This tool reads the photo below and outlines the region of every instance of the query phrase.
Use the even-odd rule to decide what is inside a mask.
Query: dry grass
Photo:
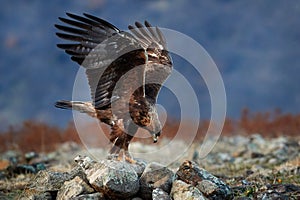
[[[0,153],[9,149],[16,149],[25,152],[29,151],[46,152],[54,150],[58,144],[68,141],[73,141],[80,144],[81,142],[73,123],[69,123],[66,128],[62,129],[57,127],[38,122],[30,121],[26,121],[18,127],[11,127],[7,130],[0,133]],[[272,112],[256,113],[252,113],[246,108],[242,110],[240,119],[236,120],[227,118],[223,130],[223,135],[231,135],[237,133],[246,135],[254,133],[259,133],[266,137],[274,137],[282,135],[289,136],[298,136],[300,131],[300,114],[295,115],[289,114],[282,114],[278,109]],[[172,138],[176,135],[179,125],[179,121],[172,119],[168,119],[163,129],[163,133],[162,137]],[[201,140],[206,133],[209,123],[208,121],[201,121],[198,130],[195,140]],[[190,132],[188,127],[191,122],[187,121],[182,122],[187,134]],[[102,139],[95,137],[94,143],[104,144]],[[153,142],[151,139],[134,139],[147,143]],[[109,128],[104,128],[105,135],[109,135]],[[95,127],[89,127],[91,133]]]

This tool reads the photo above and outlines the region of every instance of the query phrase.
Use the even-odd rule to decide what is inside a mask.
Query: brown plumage
[[[73,109],[97,118],[101,121],[111,126],[110,142],[114,143],[110,151],[111,157],[119,157],[124,154],[127,161],[132,161],[128,151],[128,145],[139,127],[146,129],[153,137],[154,142],[156,142],[161,130],[161,125],[159,121],[155,105],[161,86],[170,74],[172,70],[172,62],[170,57],[166,48],[166,41],[161,31],[156,27],[152,27],[146,20],[144,25],[136,21],[135,26],[128,25],[130,32],[121,31],[116,27],[108,22],[94,16],[87,14],[80,16],[68,13],[67,14],[69,18],[58,18],[67,25],[56,25],[54,26],[62,32],[57,33],[58,37],[72,42],[70,43],[56,45],[70,55],[71,59],[86,69],[86,73],[91,91],[92,102],[64,101],[60,101],[56,102],[55,106],[60,108],[69,109]]]

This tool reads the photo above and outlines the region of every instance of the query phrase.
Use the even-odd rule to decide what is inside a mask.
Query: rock
[[[3,154],[1,156],[2,158],[0,159],[9,160],[11,165],[15,165],[20,162],[21,158],[22,158],[22,156],[21,152],[9,150],[10,151],[7,151]]]
[[[78,155],[80,156],[75,157],[74,161],[84,170],[87,170],[92,168],[96,163],[96,161],[95,161],[89,157],[87,156],[82,156]]]
[[[136,159],[136,163],[132,163],[131,165],[136,172],[139,178],[141,176],[145,169],[147,165],[147,162],[143,160],[139,159]]]
[[[32,159],[40,157],[39,156],[39,154],[35,152],[31,151],[31,152],[24,153],[26,154],[24,156],[27,162],[30,162]]]
[[[56,193],[50,192],[40,192],[42,193],[35,194],[31,196],[27,197],[22,197],[19,199],[24,200],[22,199],[26,200],[24,199],[37,200],[52,200],[56,198]]]
[[[264,157],[264,154],[257,152],[251,152],[251,156],[252,160],[254,158],[260,158]]]
[[[155,200],[171,200],[171,198],[168,193],[161,189],[161,188],[157,188],[153,190],[152,195],[152,199]]]
[[[112,160],[104,160],[99,162],[95,162],[95,161],[88,157],[76,156],[75,160],[82,168],[84,173],[86,174],[87,179],[93,188],[97,191],[103,194],[111,199],[115,199],[126,198],[131,197],[138,192],[139,188],[139,183],[137,174],[133,168],[130,163]]]
[[[73,198],[78,196],[82,194],[87,194],[95,192],[93,188],[92,188],[79,177],[77,175],[75,178],[69,181],[65,181],[63,185],[59,191],[57,195],[57,200],[65,200]]]
[[[234,160],[234,158],[230,155],[228,154],[230,153],[218,153],[218,156],[221,162],[222,160],[223,164],[225,162],[233,162]]]
[[[170,192],[172,184],[175,174],[169,169],[165,167],[160,164],[153,162],[149,164],[148,164],[145,169],[141,177],[140,178],[140,189],[139,193],[142,198],[145,199],[151,199],[152,195],[152,191],[156,188],[160,188],[164,191],[168,193]]]
[[[273,158],[272,158],[268,160],[268,164],[273,165],[278,164],[276,163],[281,163],[277,160],[279,159]]]
[[[288,200],[289,198],[288,196],[280,194],[281,193],[273,192],[265,192],[260,194],[256,197],[259,199],[266,200]]]
[[[197,187],[205,196],[209,196],[214,193],[214,192],[218,190],[218,185],[217,185],[211,181],[209,180],[203,180],[198,183]]]
[[[250,151],[259,152],[260,152],[266,149],[267,143],[267,141],[259,134],[254,134],[250,136],[250,140],[247,146]]]
[[[74,153],[79,151],[81,150],[81,146],[78,144],[72,141],[68,141],[70,142],[66,142],[60,145],[58,150],[56,151],[61,152]]]
[[[3,171],[0,170],[0,184],[2,179],[3,180],[7,178],[7,174]],[[0,188],[1,190],[1,186]]]
[[[105,200],[104,195],[101,193],[94,193],[90,194],[83,194],[76,197],[72,198],[72,200]]]
[[[234,136],[220,139],[211,153],[203,161],[195,155],[194,159],[202,162],[200,166],[206,169],[209,173],[198,167],[182,167],[182,162],[178,159],[167,167],[173,171],[181,166],[181,175],[173,184],[170,194],[159,187],[149,189],[148,199],[182,199],[226,199],[225,195],[216,197],[217,191],[223,194],[224,189],[214,179],[226,180],[232,186],[230,190],[234,195],[234,200],[267,199],[300,199],[300,188],[298,183],[300,168],[299,155],[300,147],[299,138],[275,138],[261,139],[259,135],[250,138],[242,136]],[[54,199],[62,198],[61,192],[67,195],[74,193],[70,199],[74,200],[93,199],[107,200],[114,199],[139,200],[148,200],[139,193],[123,196],[114,190],[108,194],[97,192],[90,184],[93,180],[87,178],[87,170],[94,170],[95,174],[94,178],[98,179],[97,170],[103,170],[103,177],[107,177],[106,173],[117,174],[122,177],[109,178],[105,180],[129,180],[123,177],[129,172],[114,172],[112,167],[120,169],[120,165],[124,165],[136,172],[137,177],[141,177],[146,168],[152,165],[140,160],[133,164],[119,164],[115,164],[99,167],[100,163],[108,165],[108,161],[98,162],[99,158],[105,158],[105,150],[101,149],[91,149],[87,152],[70,143],[64,145],[56,151],[47,154],[39,152],[39,157],[31,153],[27,155],[17,151],[8,151],[0,154],[0,199]],[[92,155],[98,160],[87,157],[79,157],[78,164],[74,164],[73,156],[80,153],[84,155]],[[212,179],[205,177],[212,172],[221,175]],[[169,157],[173,152],[168,150],[163,157]],[[144,150],[146,145],[140,145],[140,151]],[[199,148],[190,152],[200,153]],[[83,192],[81,187],[91,188]],[[44,171],[36,172],[46,167]],[[72,185],[73,181],[79,185]],[[155,181],[149,183],[150,187]],[[113,192],[118,194],[110,196]]]
[[[77,176],[79,177],[87,183],[88,183],[88,181],[86,177],[86,175],[81,167],[77,165],[76,167],[75,165],[74,169],[73,167],[69,173],[69,175],[73,178]]]
[[[174,200],[187,200],[185,199],[194,200],[206,200],[206,199],[200,191],[195,187],[180,180],[175,180],[173,183],[173,184],[170,195]]]
[[[18,165],[13,168],[12,169],[15,174],[20,174],[33,173],[37,173],[37,171],[35,167],[31,165]]]
[[[292,184],[271,184],[273,185],[268,185],[267,190],[264,192],[258,195],[257,197],[260,199],[266,200],[281,199],[286,200],[291,198],[288,197],[292,197],[295,199],[299,199],[300,197],[300,186],[299,186]]]
[[[38,191],[58,191],[64,183],[64,182],[69,180],[73,178],[69,173],[65,172],[54,172],[46,170],[44,170],[38,172],[36,178],[33,182],[32,184],[32,188],[34,188]]]
[[[296,192],[300,193],[300,186],[299,186],[292,184],[272,184],[274,185],[270,185],[269,188],[270,189],[277,191],[275,192],[286,193],[296,193]]]
[[[198,166],[195,162],[186,160],[188,161],[183,162],[176,174],[177,174],[179,180],[181,180],[198,188],[207,198],[212,199],[232,199],[233,197],[233,193],[229,186],[227,186],[224,182]]]
[[[42,163],[37,163],[29,165],[25,164],[20,164],[11,168],[10,170],[14,172],[12,173],[18,174],[22,174],[31,173],[35,174],[36,173],[39,171],[44,170],[46,169],[45,165]]]

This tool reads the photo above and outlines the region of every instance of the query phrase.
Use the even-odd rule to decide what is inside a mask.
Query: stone
[[[214,183],[211,181],[207,180],[203,180],[199,182],[197,186],[197,187],[205,196],[209,196],[214,193],[214,192],[218,190],[218,186]]]
[[[278,160],[279,159],[273,158],[272,158],[268,160],[268,164],[273,165],[280,163]]]
[[[270,185],[269,188],[270,189],[272,189],[276,191],[277,192],[283,193],[290,192],[288,193],[293,193],[297,192],[300,193],[300,186],[299,186],[292,184],[272,184],[274,185]]]
[[[181,180],[189,184],[198,188],[207,198],[212,199],[232,199],[233,197],[233,193],[230,187],[226,185],[223,181],[216,177],[211,174],[205,170],[199,167],[195,162],[186,160],[182,164],[179,168],[176,174],[178,180]]]
[[[67,142],[66,142],[60,145],[58,150],[56,151],[62,152],[73,153],[77,152],[81,150],[81,146],[75,142],[71,141]]]
[[[1,180],[5,180],[7,178],[7,173],[6,172],[0,170],[0,183],[1,183]],[[1,187],[0,187],[0,190],[1,190]],[[1,185],[1,184],[0,184]]]
[[[192,200],[206,200],[206,199],[200,191],[195,187],[180,180],[175,180],[173,183],[172,189],[171,190],[170,195],[173,199],[174,200],[187,200],[185,199]]]
[[[13,173],[17,174],[21,174],[32,173],[34,174],[38,172],[38,171],[45,170],[46,168],[45,164],[43,163],[35,163],[33,164],[28,165],[26,164],[20,164],[15,166],[10,169],[10,170],[14,172]]]
[[[103,194],[101,193],[94,193],[90,194],[83,194],[76,197],[72,198],[72,200],[106,200]]]
[[[3,154],[1,155],[1,159],[7,160],[9,161],[11,165],[15,165],[20,162],[20,161],[22,157],[22,153],[18,151],[8,150],[10,151],[7,151]]]
[[[141,176],[145,169],[147,165],[147,162],[141,159],[135,159],[136,162],[135,163],[131,163],[131,165],[136,172],[139,178]]]
[[[86,174],[87,179],[93,188],[97,191],[112,199],[128,198],[134,196],[138,192],[139,188],[139,183],[138,176],[131,164],[125,161],[124,162],[113,160],[104,160],[97,162],[86,156],[76,156],[75,160],[82,168],[84,173]]]
[[[153,162],[149,164],[148,164],[145,169],[141,177],[140,178],[140,189],[139,193],[142,198],[147,199],[151,199],[152,195],[152,191],[156,188],[160,188],[164,191],[168,193],[170,192],[173,180],[175,179],[175,174],[169,169],[158,163]]]
[[[225,162],[233,162],[234,160],[234,158],[230,155],[228,154],[230,153],[218,153],[218,158],[219,156],[220,161],[224,163]]]
[[[41,192],[41,193],[30,195],[32,196],[26,197],[20,197],[21,200],[27,200],[25,199],[36,200],[51,200],[55,199],[56,193],[50,192]]]
[[[57,200],[65,200],[73,198],[78,196],[82,194],[87,194],[95,192],[93,188],[92,188],[83,180],[80,177],[76,176],[75,178],[69,181],[65,181],[63,185],[59,191],[58,192],[57,196]]]
[[[251,155],[250,155],[252,159],[255,158],[260,158],[264,157],[264,154],[257,152],[253,151],[255,152],[251,152]]]
[[[58,191],[64,183],[64,182],[69,180],[72,179],[72,175],[71,177],[70,174],[66,172],[54,172],[46,170],[43,170],[38,172],[36,177],[34,181],[33,180],[32,185],[31,187],[36,189],[38,191]]]
[[[247,146],[250,151],[258,152],[262,152],[265,148],[266,150],[267,141],[259,134],[254,134],[252,135],[251,135],[249,139],[250,139],[248,144]]]
[[[172,200],[168,193],[161,189],[161,188],[157,188],[153,190],[152,195],[152,200]]]
[[[74,167],[68,172],[71,177],[73,178],[77,176],[79,177],[87,183],[88,183],[88,181],[86,177],[86,175],[81,167],[77,165],[77,166]]]
[[[266,200],[289,200],[289,197],[285,195],[283,195],[279,193],[275,192],[265,192],[260,194],[256,197],[259,199]]]
[[[25,155],[24,156],[27,162],[30,162],[32,159],[40,157],[38,156],[40,155],[36,152],[33,151],[25,153]]]
[[[271,184],[273,185],[268,185],[266,191],[263,191],[265,192],[259,194],[258,197],[260,199],[268,200],[279,199],[287,200],[288,199],[299,199],[300,197],[300,186],[299,186],[292,184]],[[289,197],[293,197],[294,198],[289,198]]]

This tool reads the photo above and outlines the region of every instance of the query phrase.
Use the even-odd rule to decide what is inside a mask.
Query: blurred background
[[[63,1],[59,0],[44,1],[36,0],[6,0],[1,2],[0,13],[0,38],[1,42],[0,77],[0,130],[6,129],[11,125],[18,125],[27,120],[42,122],[55,126],[64,127],[72,120],[72,113],[54,108],[54,101],[62,99],[72,99],[72,92],[74,80],[79,66],[71,61],[67,55],[56,47],[57,43],[62,42],[56,37],[54,23],[60,23],[57,17],[64,16],[66,11],[77,14],[90,13],[107,20],[121,29],[127,29],[127,25],[146,19],[154,25],[171,29],[184,33],[200,43],[215,61],[222,75],[226,89],[227,97],[227,116],[231,119],[237,119],[247,112],[267,112],[286,113],[297,115],[300,110],[300,20],[300,1],[265,0],[243,1],[233,1],[221,0],[203,1],[195,0],[191,1],[177,0],[168,1],[88,0],[84,1],[76,0]],[[210,101],[206,86],[199,74],[195,74],[187,62],[174,56],[174,67],[188,79],[197,93],[202,118],[210,119]],[[178,117],[178,103],[170,101],[170,92],[164,88],[159,98],[159,103],[163,105],[171,116]]]

